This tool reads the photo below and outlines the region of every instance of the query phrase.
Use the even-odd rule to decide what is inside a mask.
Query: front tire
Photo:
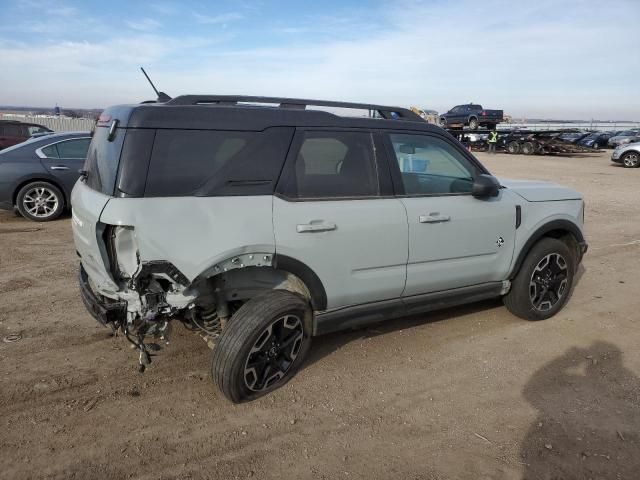
[[[621,157],[622,163],[625,168],[636,168],[640,167],[640,154],[633,151],[631,151],[626,153]]]
[[[472,130],[476,130],[478,127],[478,120],[474,118],[471,118],[469,121],[469,129]]]
[[[62,213],[64,209],[64,197],[61,191],[57,187],[50,183],[46,182],[32,182],[22,187],[17,195],[17,207],[21,215],[26,218],[34,221],[41,222],[51,221],[59,217]]]
[[[571,293],[576,267],[576,260],[566,243],[560,240],[546,237],[537,242],[532,248],[526,257],[518,273],[512,283],[511,289],[504,299],[504,304],[511,313],[521,318],[532,321],[543,320],[551,317],[560,311],[566,303]]]
[[[311,341],[310,321],[312,314],[309,303],[300,295],[284,290],[271,290],[248,301],[234,314],[213,353],[212,366],[212,377],[218,387],[231,402],[238,403],[255,399],[281,386],[293,377],[301,365],[309,349]]]

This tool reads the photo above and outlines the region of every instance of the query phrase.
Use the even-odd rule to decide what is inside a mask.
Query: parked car
[[[559,135],[558,138],[566,142],[573,143],[577,143],[584,138],[589,135],[589,133],[581,132],[566,132]]]
[[[613,137],[608,140],[608,146],[614,148],[620,145],[623,145],[640,141],[640,130],[626,130]]]
[[[613,136],[614,132],[592,132],[578,141],[577,143],[580,145],[597,149],[607,146],[608,140]]]
[[[614,149],[611,158],[613,162],[620,163],[627,168],[636,168],[640,167],[640,142],[624,145],[620,145]]]
[[[11,120],[0,120],[0,150],[18,144],[28,139],[33,135],[53,132],[49,129],[41,125],[29,123],[24,123]]]
[[[477,104],[457,105],[446,113],[440,115],[440,125],[444,128],[462,128],[467,125],[470,130],[475,130],[479,127],[485,127],[492,130],[497,124],[502,122],[504,118],[503,114],[503,110],[488,110]]]
[[[69,133],[54,133],[41,137],[37,137],[0,151],[0,209],[17,209],[21,215],[28,219],[36,221],[50,221],[58,217],[69,204],[71,190],[79,177],[90,141],[90,132],[73,132]]]
[[[214,343],[211,375],[222,393],[234,403],[253,399],[283,385],[301,366],[313,336],[478,300],[502,297],[510,312],[529,321],[553,317],[568,301],[577,267],[587,247],[583,235],[584,203],[578,191],[541,181],[498,180],[453,137],[405,108],[277,98],[186,95],[163,103],[109,107],[99,119],[85,163],[86,174],[72,190],[72,225],[76,250],[80,258],[80,292],[88,312],[99,322],[121,332],[138,350],[141,371],[169,334],[169,325],[177,320]],[[379,118],[353,118],[305,107],[309,105],[374,110]]]

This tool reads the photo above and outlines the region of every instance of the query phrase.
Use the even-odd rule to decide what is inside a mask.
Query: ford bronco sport
[[[97,123],[83,173],[72,194],[74,240],[81,262],[79,278],[82,298],[89,312],[101,323],[121,333],[138,349],[141,370],[150,362],[152,353],[166,340],[173,320],[203,335],[213,347],[212,377],[225,396],[234,402],[253,399],[284,384],[302,364],[313,336],[397,317],[500,296],[511,313],[528,320],[543,320],[556,314],[568,300],[578,265],[586,249],[583,232],[584,203],[579,193],[552,183],[498,180],[449,134],[408,110],[396,107],[261,97],[183,96],[161,103],[111,107],[104,111]],[[347,117],[308,106],[354,109],[370,112],[370,118]]]

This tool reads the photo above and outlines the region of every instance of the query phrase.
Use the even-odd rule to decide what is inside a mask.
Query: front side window
[[[406,134],[389,134],[406,195],[438,195],[471,193],[474,179],[479,172],[478,168],[453,146],[444,140],[434,136]]]
[[[362,132],[313,132],[304,132],[304,137],[293,166],[285,183],[285,192],[287,196],[298,198],[321,198],[374,197],[379,195],[378,177],[371,134]]]

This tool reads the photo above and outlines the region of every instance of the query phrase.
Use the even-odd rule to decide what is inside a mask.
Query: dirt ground
[[[334,479],[634,479],[640,476],[640,294],[637,284],[640,267],[640,169],[624,169],[609,163],[610,152],[575,157],[479,156],[494,174],[505,177],[554,180],[583,192],[587,202],[586,225],[589,247],[571,303],[559,314],[548,321],[533,323],[515,318],[497,301],[416,317],[394,320],[362,330],[317,338],[303,370],[283,388],[253,403],[234,406],[217,393],[209,378],[210,351],[201,339],[178,326],[170,344],[143,375],[137,372],[136,355],[122,338],[113,338],[84,311],[76,285],[77,260],[72,243],[69,217],[47,224],[33,223],[0,211],[0,478],[5,479],[158,479],[311,478]],[[13,333],[22,336],[18,341],[6,342]]]

